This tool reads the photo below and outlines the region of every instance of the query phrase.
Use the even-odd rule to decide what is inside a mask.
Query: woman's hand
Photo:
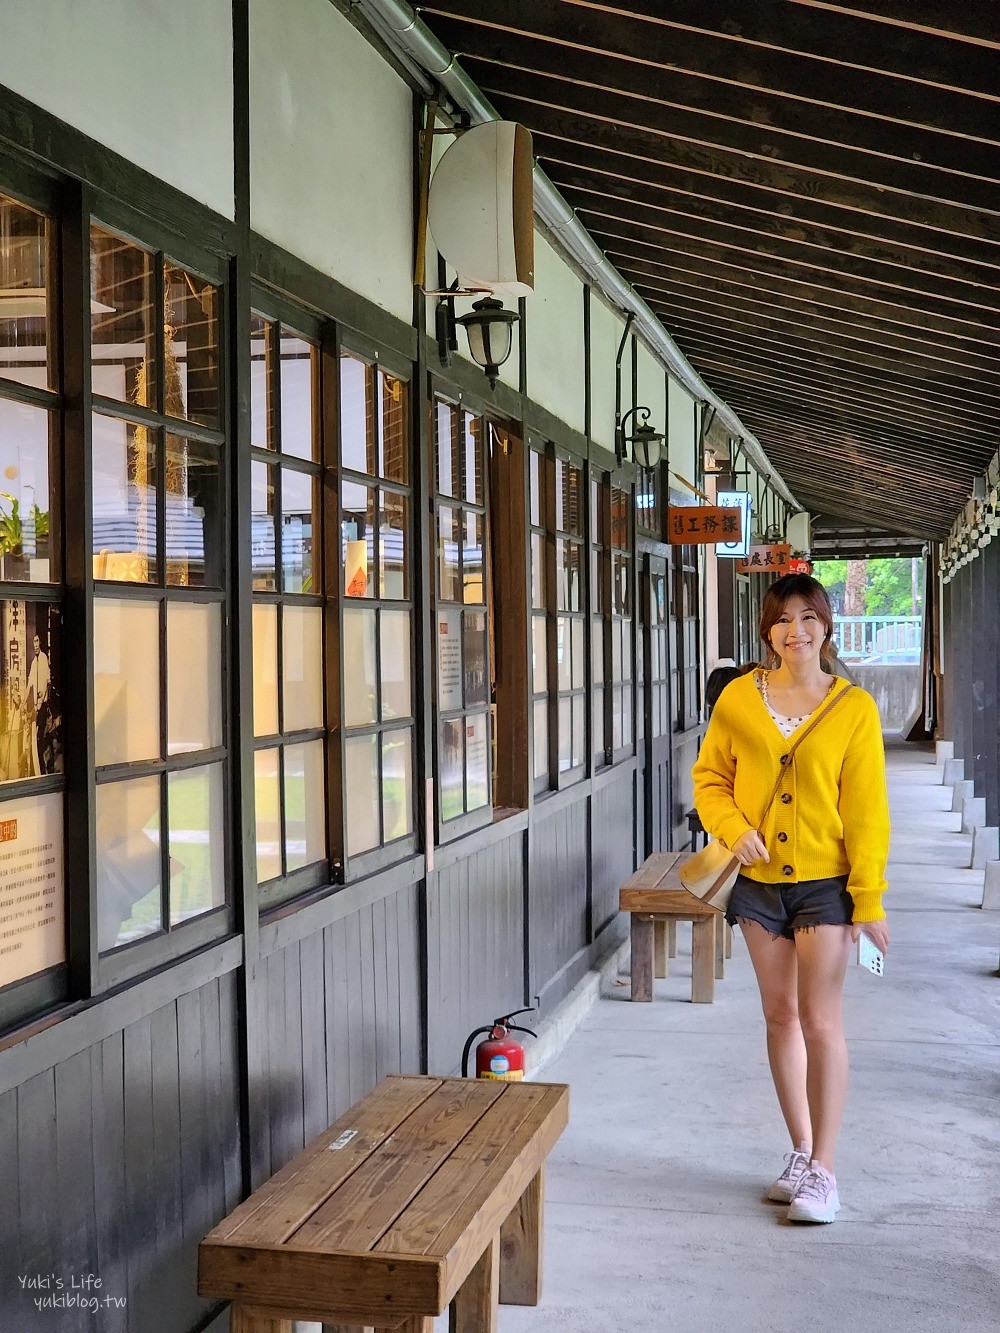
[[[735,842],[731,850],[736,859],[744,866],[748,866],[759,860],[769,862],[770,858],[765,844],[757,830],[749,830]]]
[[[852,925],[852,942],[856,942],[863,931],[883,954],[887,953],[889,942],[889,934],[886,919]]]

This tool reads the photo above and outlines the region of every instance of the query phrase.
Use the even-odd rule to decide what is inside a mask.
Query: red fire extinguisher
[[[490,1034],[476,1046],[476,1078],[491,1079],[507,1081],[521,1081],[524,1077],[525,1052],[523,1046],[508,1034],[514,1031],[522,1032],[535,1037],[536,1032],[511,1022],[521,1014],[533,1012],[532,1008],[525,1008],[496,1019],[491,1025],[478,1028],[470,1034],[465,1044],[462,1057],[462,1075],[467,1078],[469,1053],[475,1038],[481,1034]]]

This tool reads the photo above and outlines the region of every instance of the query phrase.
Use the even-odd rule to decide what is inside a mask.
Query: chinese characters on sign
[[[668,532],[670,544],[714,544],[722,540],[730,541],[739,540],[742,530],[742,515],[738,509],[713,506],[669,506],[668,511]]]
[[[790,559],[790,546],[787,542],[763,545],[752,545],[747,556],[738,561],[737,571],[741,573],[751,573],[785,575],[789,573]]]
[[[5,802],[0,841],[0,988],[65,961],[65,936],[62,846],[62,794],[54,794]]]
[[[751,517],[753,506],[752,498],[748,492],[720,490],[716,496],[716,503],[722,507],[739,509],[742,520],[742,530],[737,539],[718,542],[715,547],[716,556],[736,559],[746,556],[749,550],[751,533]]]

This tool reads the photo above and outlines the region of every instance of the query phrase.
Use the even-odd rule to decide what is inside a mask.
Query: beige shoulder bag
[[[678,868],[678,875],[684,887],[705,904],[721,912],[725,912],[736,879],[742,865],[727,847],[718,840],[711,839],[703,850],[693,855]],[[796,750],[816,725],[855,687],[849,684],[827,703],[796,740],[786,755],[782,756],[779,775],[759,821],[758,831],[762,830],[785,775],[789,770]]]

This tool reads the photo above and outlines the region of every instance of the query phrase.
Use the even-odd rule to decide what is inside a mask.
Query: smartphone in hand
[[[862,931],[859,935],[856,946],[855,962],[878,976],[884,976],[884,956],[869,936]]]

